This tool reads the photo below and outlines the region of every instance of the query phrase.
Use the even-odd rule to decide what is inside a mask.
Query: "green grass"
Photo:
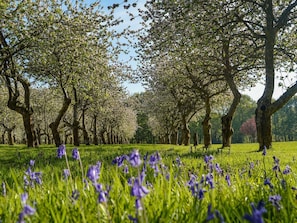
[[[79,162],[71,158],[71,152],[74,147],[67,144],[67,152],[72,179],[65,180],[62,173],[67,167],[65,160],[56,158],[56,147],[50,146],[43,146],[37,149],[27,148],[23,145],[9,146],[0,144],[0,183],[5,182],[7,194],[0,193],[0,222],[17,222],[19,213],[24,209],[19,196],[25,192],[29,194],[28,204],[36,209],[36,213],[25,218],[26,222],[130,222],[129,216],[137,217],[139,222],[205,222],[208,205],[212,204],[212,211],[218,210],[226,222],[249,222],[243,219],[243,215],[252,213],[251,202],[256,204],[263,199],[267,212],[262,215],[265,222],[297,222],[297,209],[296,191],[291,188],[297,186],[296,172],[297,142],[273,143],[273,149],[267,151],[266,157],[257,151],[258,144],[233,144],[230,155],[226,149],[220,153],[216,152],[219,145],[214,145],[207,151],[200,148],[191,152],[188,146],[158,145],[121,145],[83,146],[79,147],[85,177],[89,165],[95,165],[98,161],[103,162],[98,183],[102,184],[104,191],[110,187],[107,203],[97,203],[98,194],[90,181],[88,187],[83,181]],[[144,185],[150,192],[141,199],[143,210],[136,212],[135,207],[135,197],[131,196],[131,188],[128,184],[128,179],[138,176],[142,169],[143,164],[138,168],[130,166],[126,160],[125,164],[129,167],[129,174],[124,174],[123,168],[112,164],[112,160],[117,156],[130,153],[134,149],[138,149],[142,158],[147,152],[149,157],[158,150],[162,158],[161,163],[158,165],[160,172],[156,175],[148,163]],[[213,190],[208,184],[199,185],[205,190],[203,199],[195,198],[187,185],[191,174],[196,175],[198,182],[210,172],[204,161],[204,155],[214,155],[213,165],[218,163],[223,170],[223,174],[218,174],[214,168],[212,173],[214,182]],[[42,184],[24,187],[24,173],[28,169],[30,160],[36,160],[33,170],[42,172]],[[270,195],[281,195],[280,210],[278,210],[269,200]],[[273,155],[280,160],[280,172],[273,171],[274,162]],[[78,200],[72,200],[71,195],[74,190],[78,190],[80,194]],[[291,173],[286,175],[282,173],[287,164],[291,167]],[[272,181],[273,189],[263,183],[268,177]],[[225,177],[229,173],[231,180],[231,187],[227,183]],[[176,162],[177,156],[182,160],[182,167],[178,166]],[[220,222],[217,217],[210,222]],[[252,161],[254,168],[249,168]]]

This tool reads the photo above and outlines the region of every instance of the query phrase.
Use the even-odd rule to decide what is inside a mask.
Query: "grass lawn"
[[[61,158],[57,158],[57,148],[53,146],[42,146],[37,149],[27,148],[23,145],[8,146],[0,145],[0,213],[0,222],[72,222],[209,222],[297,222],[297,181],[296,174],[297,142],[273,143],[273,149],[267,150],[266,155],[261,152],[257,152],[258,144],[233,144],[229,155],[228,150],[217,152],[218,145],[214,145],[207,151],[200,148],[190,150],[190,146],[156,145],[116,145],[82,146],[78,148],[80,158],[75,160],[72,156],[73,146],[66,145],[66,157],[62,151]]]

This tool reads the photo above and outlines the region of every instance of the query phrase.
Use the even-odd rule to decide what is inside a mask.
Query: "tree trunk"
[[[68,109],[71,102],[71,100],[68,96],[66,92],[63,89],[64,97],[63,105],[59,112],[57,117],[56,118],[54,122],[50,123],[50,125],[49,126],[52,132],[53,137],[55,144],[57,147],[61,145],[62,143],[60,135],[58,131],[58,129],[60,122],[66,113]]]
[[[86,109],[83,109],[82,114],[82,127],[83,131],[84,143],[86,145],[90,145],[90,139],[88,133],[86,129],[85,118],[85,113]]]
[[[6,76],[6,83],[9,93],[9,97],[8,102],[7,104],[10,109],[13,110],[22,115],[27,141],[27,146],[30,147],[34,147],[36,143],[35,142],[36,138],[34,136],[33,131],[34,125],[32,120],[33,110],[30,104],[30,86],[29,82],[23,79],[19,78],[17,80],[21,83],[24,90],[24,103],[22,104],[20,103],[19,98],[20,94],[18,88],[17,89],[17,84],[15,79],[12,80],[16,83],[14,88],[11,83],[10,77]]]
[[[190,131],[185,117],[183,117],[182,126],[182,144],[185,144],[183,145],[188,146],[190,143]]]
[[[73,87],[73,90],[75,102],[73,106],[73,121],[72,125],[73,137],[74,146],[78,146],[80,145],[79,134],[79,129],[78,112],[78,108],[79,100],[78,102],[77,92],[75,87]]]
[[[272,131],[271,118],[272,114],[270,108],[269,109],[270,105],[271,104],[258,101],[257,108],[255,112],[256,125],[257,133],[257,138],[259,145],[259,150],[263,150],[265,148],[269,149],[272,145]]]
[[[206,97],[205,100],[205,105],[206,111],[204,119],[202,122],[203,131],[204,145],[205,148],[210,148],[208,147],[212,144],[211,141],[211,128],[210,117],[211,109],[210,104],[209,97]]]
[[[171,144],[176,145],[178,144],[178,132],[175,130],[173,130],[171,134]]]
[[[240,102],[241,96],[240,92],[238,91],[237,86],[233,78],[232,69],[232,67],[230,61],[230,42],[231,41],[227,40],[223,42],[223,58],[225,66],[224,73],[224,77],[233,95],[233,100],[231,105],[228,111],[228,113],[221,118],[222,130],[222,148],[226,147],[230,147],[232,142],[232,136],[234,132],[233,128],[232,127],[232,121],[237,107]]]
[[[96,146],[97,145],[99,144],[98,140],[97,131],[97,117],[95,114],[93,117],[93,142]]]
[[[211,119],[209,115],[206,115],[203,121],[202,120],[203,133],[204,143],[204,147],[207,148],[212,144],[211,141],[211,126],[210,119]]]

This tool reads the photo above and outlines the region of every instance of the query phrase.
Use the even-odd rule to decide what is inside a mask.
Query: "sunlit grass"
[[[264,200],[266,211],[263,215],[264,222],[297,222],[297,206],[296,193],[294,189],[297,185],[296,170],[297,142],[273,143],[273,149],[268,150],[266,156],[257,151],[258,144],[238,144],[232,145],[230,155],[228,150],[218,151],[219,145],[214,145],[207,151],[198,146],[196,150],[192,147],[192,152],[189,146],[163,145],[119,145],[83,146],[79,147],[80,154],[86,180],[86,172],[90,165],[95,165],[98,161],[102,162],[100,177],[98,181],[104,189],[110,188],[107,203],[98,203],[98,194],[89,180],[87,186],[83,180],[80,166],[78,161],[71,158],[71,152],[74,147],[70,145],[66,145],[68,157],[72,178],[64,179],[63,170],[67,168],[65,159],[58,159],[56,155],[57,148],[52,146],[42,147],[37,149],[27,148],[23,145],[17,146],[0,145],[0,183],[5,183],[6,189],[6,195],[0,188],[0,222],[17,222],[19,214],[22,210],[20,195],[26,191],[29,195],[28,204],[36,209],[36,214],[26,217],[26,222],[130,222],[129,217],[137,218],[139,222],[204,222],[209,214],[208,205],[212,206],[211,212],[218,211],[226,222],[248,222],[242,218],[246,214],[252,214],[251,202],[257,205],[259,201]],[[141,199],[143,210],[135,210],[135,197],[131,196],[131,188],[128,184],[128,180],[132,177],[137,178],[142,171],[143,165],[133,168],[127,161],[123,162],[129,169],[129,173],[124,173],[123,168],[111,163],[113,159],[124,154],[130,154],[133,149],[138,149],[142,158],[148,153],[148,158],[158,150],[162,158],[159,168],[160,172],[157,175],[147,162],[143,185],[149,190],[149,193]],[[204,160],[205,155],[214,157],[213,166],[218,163],[224,174],[217,173],[214,166],[212,173],[215,188],[211,189],[209,184],[203,183],[204,197],[200,199],[194,198],[188,185],[191,174],[197,175],[197,182],[207,175],[210,171]],[[24,175],[29,166],[30,160],[36,160],[33,170],[42,172],[42,185],[35,184],[34,187],[24,186]],[[271,195],[281,195],[280,211],[268,200]],[[280,160],[279,165],[280,171],[273,171],[274,163],[274,156]],[[72,194],[75,189],[80,193],[78,199],[73,199]],[[292,172],[288,174],[282,173],[288,164]],[[268,177],[273,188],[263,184]],[[229,187],[226,180],[226,174],[230,175],[231,184]],[[177,165],[177,157],[182,161],[182,166]],[[212,222],[221,222],[217,216]]]

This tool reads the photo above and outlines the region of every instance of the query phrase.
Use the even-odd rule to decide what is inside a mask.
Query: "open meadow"
[[[297,222],[297,142],[273,143],[273,148],[264,152],[257,152],[258,144],[233,144],[229,155],[228,150],[217,152],[218,145],[213,145],[207,152],[200,147],[191,151],[189,147],[168,145],[116,145],[80,146],[77,151],[71,144],[65,147],[43,146],[37,149],[27,148],[23,145],[8,146],[0,145],[0,222],[134,222],[284,222]]]

